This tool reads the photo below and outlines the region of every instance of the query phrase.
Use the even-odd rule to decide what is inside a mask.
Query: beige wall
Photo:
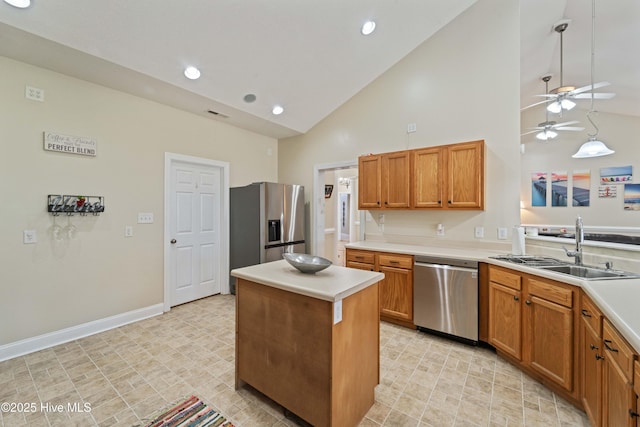
[[[304,135],[279,141],[279,177],[281,181],[300,183],[312,189],[313,166],[317,164],[355,160],[359,155],[482,139],[486,141],[486,210],[461,212],[416,211],[386,212],[384,233],[375,221],[367,221],[366,236],[394,241],[410,239],[422,243],[434,238],[436,224],[444,223],[446,235],[437,241],[474,241],[474,226],[485,226],[485,241],[497,240],[497,226],[510,227],[519,223],[519,186],[520,170],[519,133],[519,3],[508,0],[482,0],[477,3]],[[417,133],[406,134],[407,123],[417,124]],[[312,202],[313,196],[308,192],[305,198]]]
[[[588,138],[588,133],[594,134],[595,130],[586,117],[589,100],[582,100],[583,104],[564,114],[562,118],[551,116],[549,120],[562,121],[578,120],[581,124],[573,125],[585,127],[585,131],[575,132],[558,132],[558,137],[547,142],[541,142],[532,135],[523,137],[525,151],[522,155],[521,192],[525,208],[522,211],[522,223],[529,224],[558,225],[574,225],[576,216],[581,215],[586,226],[617,227],[640,227],[640,211],[623,211],[623,185],[617,186],[618,193],[616,198],[598,198],[598,192],[600,173],[600,168],[614,166],[633,166],[634,175],[640,175],[640,145],[637,138],[640,133],[640,118],[632,116],[601,113],[592,116],[599,129],[599,138],[616,152],[612,155],[588,159],[575,159],[571,157]],[[574,170],[586,170],[591,172],[590,195],[590,207],[572,207],[570,201],[567,207],[552,207],[549,200],[546,207],[531,207],[531,174],[535,172],[567,171],[570,175]],[[524,111],[522,117],[523,128],[534,127],[545,120],[544,106]],[[634,183],[640,182],[639,176],[634,176]],[[606,99],[598,102],[607,103]]]
[[[2,215],[0,223],[0,326],[0,345],[160,303],[163,299],[163,220],[164,152],[170,152],[202,157],[230,163],[231,187],[261,180],[277,181],[277,141],[215,121],[42,69],[0,57],[0,142],[2,149],[0,160]],[[46,195],[62,193],[105,196],[106,211],[98,217],[53,217],[46,212]],[[96,138],[99,152],[95,158],[43,151],[43,131]],[[63,227],[72,224],[77,228],[76,237],[56,243],[49,234],[54,221]],[[25,99],[25,84],[45,89],[45,103]],[[25,228],[37,230],[38,244],[22,244],[22,232]],[[137,212],[153,212],[156,220],[152,225],[137,225]],[[134,226],[134,237],[124,238],[124,225]],[[269,148],[274,155],[266,155]]]

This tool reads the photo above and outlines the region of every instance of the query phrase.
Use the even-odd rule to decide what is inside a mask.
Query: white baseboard
[[[163,303],[150,306],[75,326],[0,346],[0,362],[71,341],[141,320],[155,316],[163,313]]]

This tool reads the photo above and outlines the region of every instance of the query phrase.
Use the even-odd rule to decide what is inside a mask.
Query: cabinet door
[[[484,144],[482,140],[477,142],[465,143],[448,146],[447,155],[447,208],[473,209],[484,209]]]
[[[602,424],[605,427],[636,427],[636,418],[632,414],[635,410],[635,397],[632,387],[624,374],[606,354],[603,369],[603,391]]]
[[[412,152],[413,192],[412,206],[416,208],[442,208],[443,193],[442,182],[443,184],[442,153],[442,149],[436,148],[419,149]]]
[[[382,182],[383,208],[410,208],[410,158],[408,150],[402,152],[392,153],[383,155],[382,160]]]
[[[520,296],[521,298],[521,291],[500,285],[494,282],[489,282],[489,338],[490,344],[503,351],[520,360],[522,353],[521,329],[522,325]]]
[[[573,374],[574,370],[573,355],[574,343],[573,310],[563,306],[535,296],[529,296],[525,302],[526,306],[526,334],[525,338],[528,347],[526,360],[531,368],[557,383],[569,392],[573,391]]]
[[[581,322],[581,348],[580,353],[581,367],[581,371],[580,375],[582,387],[582,403],[585,411],[593,426],[599,426],[601,421],[601,402],[602,370],[603,360],[601,346],[601,337],[595,334],[587,319],[583,318]]]
[[[381,177],[382,173],[381,164],[381,155],[360,156],[358,163],[358,185],[359,209],[376,209],[381,208]]]
[[[380,314],[386,316],[402,320],[413,321],[413,287],[412,270],[400,268],[382,266],[378,269],[385,274],[385,278],[379,283],[380,303]]]

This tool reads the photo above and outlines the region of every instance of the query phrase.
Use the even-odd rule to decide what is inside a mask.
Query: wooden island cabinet
[[[355,427],[375,402],[374,390],[379,381],[379,336],[378,283],[384,276],[376,272],[365,272],[334,265],[314,275],[300,273],[283,260],[232,270],[232,276],[237,277],[236,296],[236,354],[235,361],[236,389],[248,384],[310,424],[321,427]]]

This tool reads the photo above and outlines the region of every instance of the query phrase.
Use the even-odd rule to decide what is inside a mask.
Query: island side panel
[[[236,388],[245,382],[308,422],[317,426],[330,426],[331,361],[332,303],[266,286],[238,278],[236,293]]]
[[[375,402],[374,388],[379,382],[380,359],[379,354],[380,343],[379,338],[380,325],[379,316],[379,297],[378,282],[344,299],[342,311],[342,321],[334,325],[333,330],[332,426],[357,426]]]

